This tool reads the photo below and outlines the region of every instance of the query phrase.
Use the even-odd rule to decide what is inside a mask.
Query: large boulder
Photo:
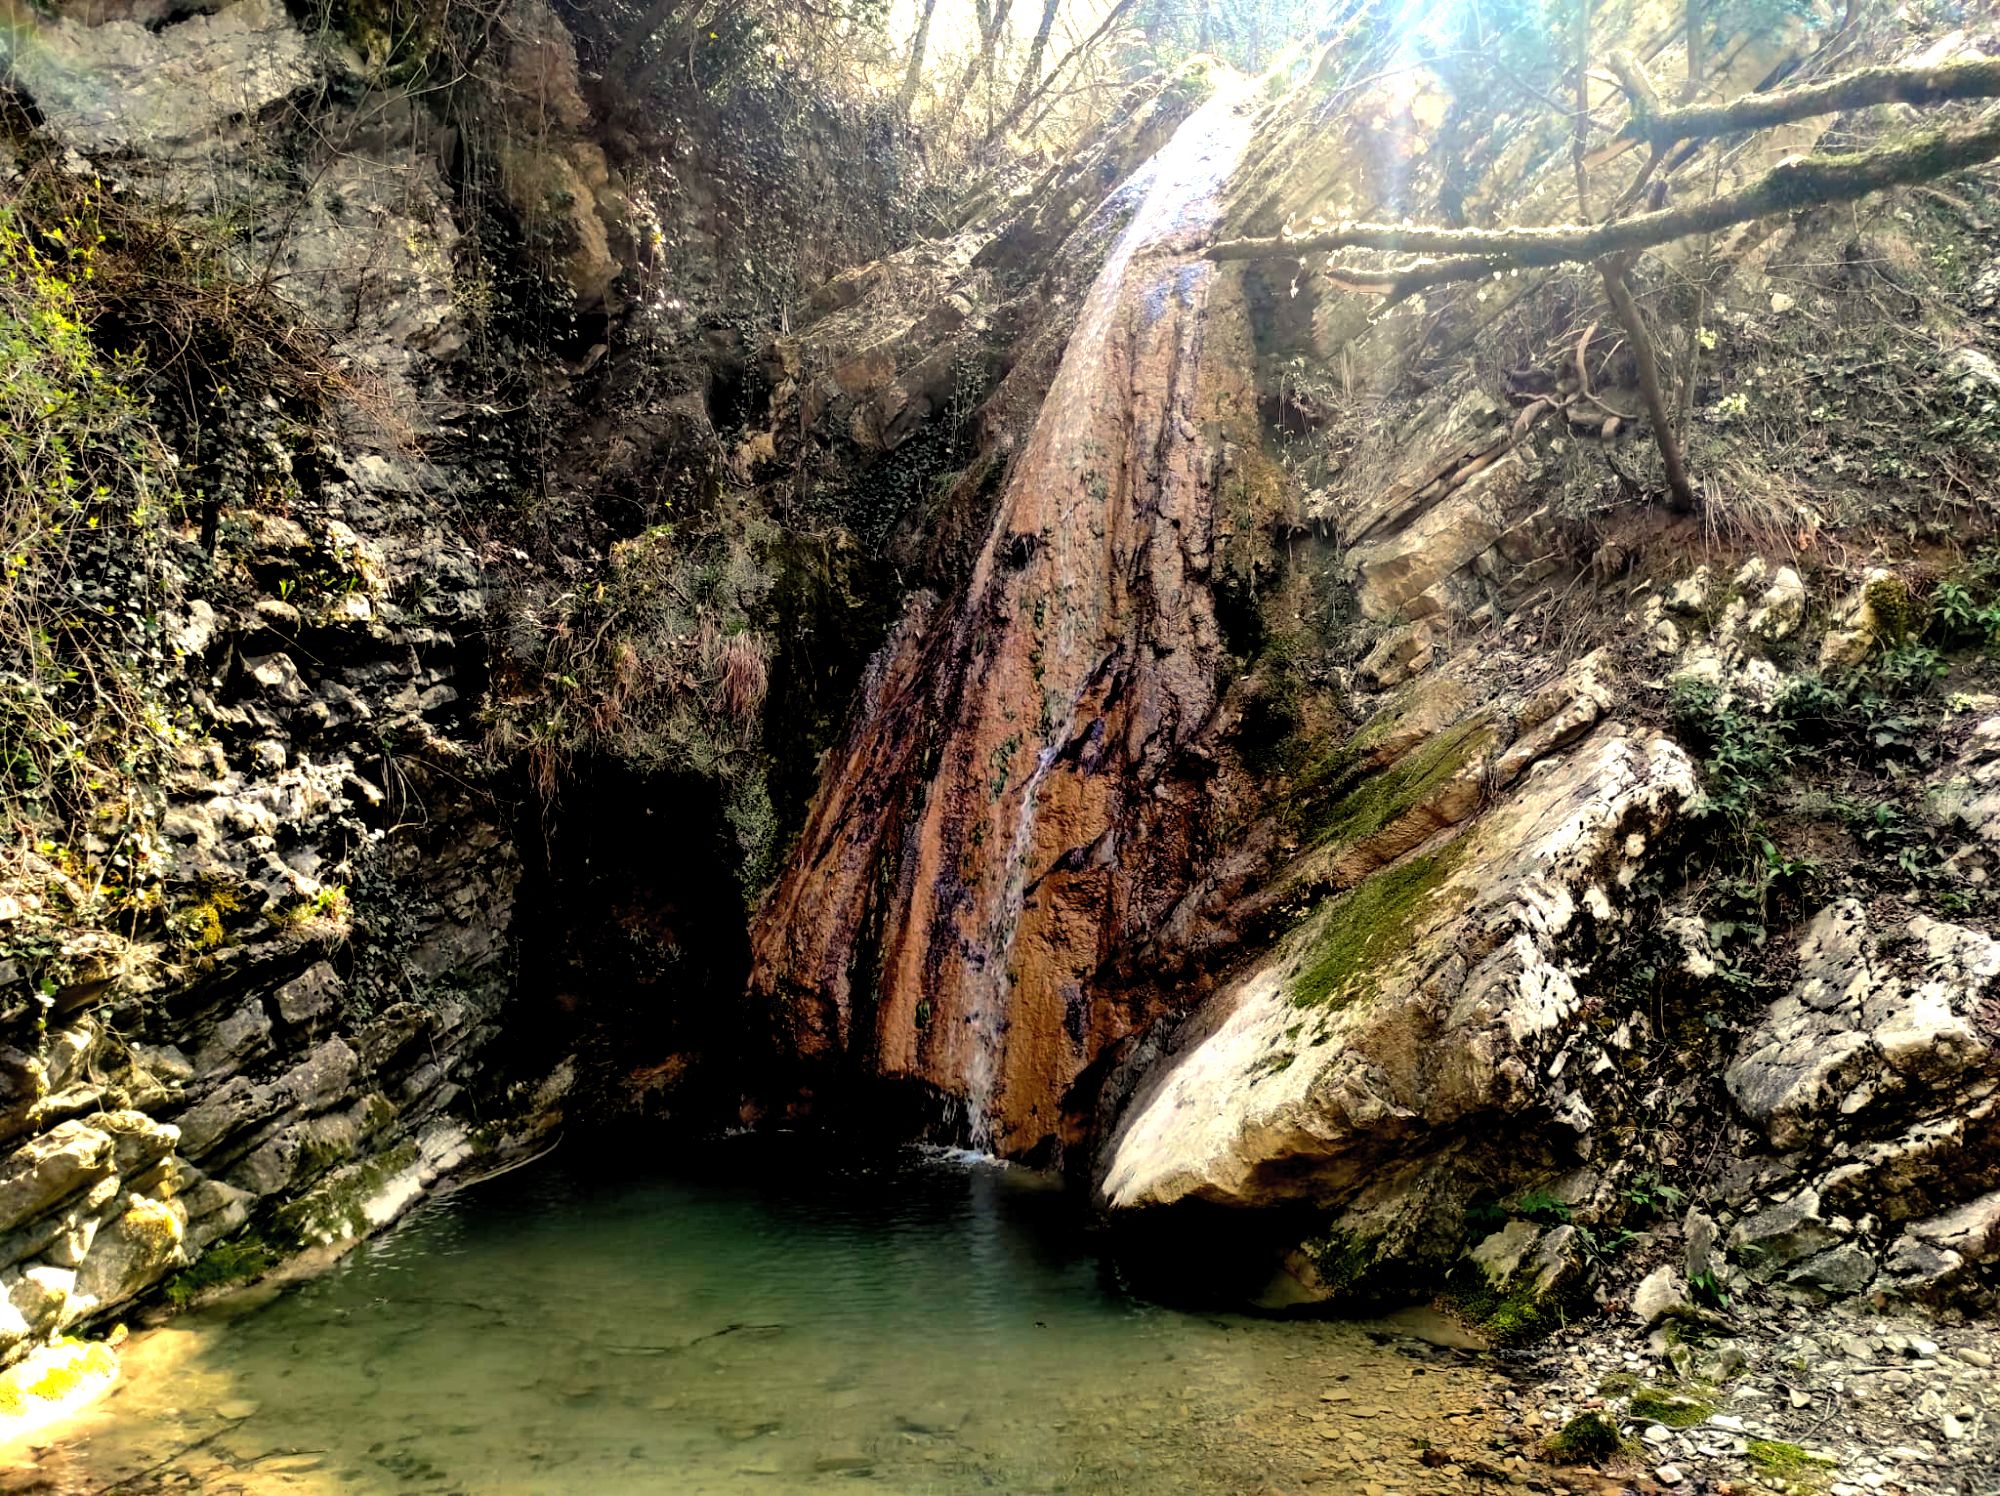
[[[1127,1105],[1104,1145],[1098,1168],[1098,1196],[1114,1212],[1195,1200],[1245,1207],[1305,1201],[1343,1211],[1343,1238],[1412,1240],[1434,1232],[1464,1203],[1450,1179],[1472,1177],[1467,1152],[1490,1154],[1489,1176],[1508,1178],[1507,1154],[1526,1164],[1566,1155],[1592,1124],[1589,1105],[1547,1067],[1587,1013],[1572,957],[1594,928],[1615,920],[1614,902],[1654,840],[1695,792],[1693,765],[1671,741],[1608,724],[1522,781],[1510,797],[1464,830],[1426,842],[1352,888],[1326,897],[1276,950],[1192,1017]]]

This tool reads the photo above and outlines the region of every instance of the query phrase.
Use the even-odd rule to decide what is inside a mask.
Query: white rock
[[[1646,1276],[1634,1290],[1631,1300],[1631,1311],[1641,1322],[1649,1327],[1662,1319],[1685,1310],[1689,1307],[1689,1300],[1681,1289],[1676,1269],[1670,1264],[1664,1264]]]

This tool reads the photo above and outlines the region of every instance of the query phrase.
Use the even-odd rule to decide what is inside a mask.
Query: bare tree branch
[[[1627,336],[1636,364],[1640,392],[1661,457],[1674,511],[1688,515],[1697,511],[1698,501],[1686,470],[1672,424],[1670,408],[1659,375],[1656,351],[1642,315],[1632,295],[1629,278],[1630,256],[1601,259],[1597,265],[1613,312]]]
[[[1042,14],[1006,117],[1012,119],[1025,109],[1039,81],[1048,43],[1062,0],[1044,0]]]
[[[1013,127],[1063,76],[1073,63],[1090,51],[1098,42],[1134,4],[1136,0],[1117,0],[1092,32],[1066,52],[1027,98],[1018,98],[995,127],[994,134],[1001,134]]]

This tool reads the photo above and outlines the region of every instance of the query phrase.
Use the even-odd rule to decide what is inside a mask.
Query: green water
[[[1485,1371],[1424,1347],[1346,1326],[1176,1312],[1128,1296],[1078,1236],[1070,1203],[1041,1178],[988,1164],[914,1153],[866,1168],[750,1141],[720,1147],[674,1176],[611,1175],[548,1162],[428,1205],[326,1274],[265,1303],[185,1316],[128,1348],[126,1382],[52,1458],[77,1489],[479,1493],[1128,1491],[1463,1490],[1460,1472],[1419,1464],[1419,1440],[1477,1447]]]

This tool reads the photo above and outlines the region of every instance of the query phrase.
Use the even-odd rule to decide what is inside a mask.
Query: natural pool
[[[673,1175],[610,1174],[552,1160],[427,1205],[328,1273],[254,1308],[242,1303],[184,1317],[129,1344],[125,1382],[73,1429],[43,1467],[77,1490],[540,1493],[1049,1492],[1465,1491],[1472,1480],[1425,1445],[1469,1453],[1481,1443],[1487,1369],[1363,1326],[1179,1312],[1128,1295],[1078,1235],[1071,1205],[1047,1180],[979,1160],[912,1152],[862,1167],[795,1144],[725,1143]]]

